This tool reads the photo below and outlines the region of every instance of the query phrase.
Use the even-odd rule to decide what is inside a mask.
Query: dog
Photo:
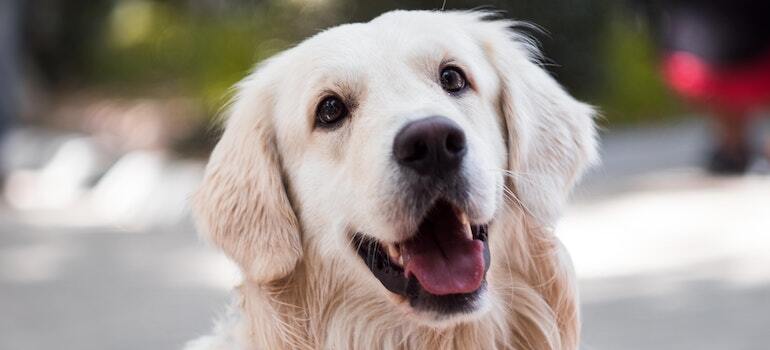
[[[243,278],[228,316],[217,324],[214,334],[189,342],[188,349],[575,349],[579,346],[580,321],[575,276],[567,254],[552,229],[574,184],[598,157],[593,108],[572,98],[542,67],[536,43],[515,29],[523,24],[482,12],[392,11],[365,23],[348,24],[328,29],[267,60],[237,85],[222,136],[211,155],[201,186],[193,198],[193,212],[201,233],[240,267]]]

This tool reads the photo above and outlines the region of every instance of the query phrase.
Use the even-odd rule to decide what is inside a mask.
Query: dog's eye
[[[323,99],[318,105],[316,109],[316,119],[319,126],[326,127],[330,127],[334,126],[344,119],[349,113],[347,108],[343,101],[337,96],[330,96]]]
[[[440,75],[440,82],[443,89],[448,92],[453,93],[459,92],[465,88],[467,84],[466,79],[463,73],[459,68],[452,66],[447,66],[441,70]]]

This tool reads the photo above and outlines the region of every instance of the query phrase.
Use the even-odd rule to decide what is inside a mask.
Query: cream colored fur
[[[190,342],[187,349],[502,349],[577,350],[580,330],[577,289],[568,255],[551,230],[576,180],[597,157],[592,109],[569,96],[537,63],[537,52],[526,38],[508,29],[516,22],[484,19],[486,13],[464,12],[395,11],[383,15],[368,23],[341,26],[324,32],[266,62],[240,84],[221,139],[211,157],[203,183],[193,202],[201,232],[242,268],[244,279],[229,315],[217,325],[213,335]],[[395,131],[407,121],[430,114],[443,114],[459,123],[469,136],[468,170],[474,199],[468,208],[471,220],[492,221],[489,232],[492,261],[487,277],[489,290],[484,297],[485,307],[472,315],[439,325],[426,322],[381,286],[351,249],[345,233],[354,228],[382,240],[397,240],[416,225],[411,218],[398,219],[398,195],[388,154]],[[354,96],[357,104],[347,125],[333,132],[313,129],[313,109],[324,89]],[[459,100],[442,92],[430,78],[447,57],[467,71],[475,91]]]

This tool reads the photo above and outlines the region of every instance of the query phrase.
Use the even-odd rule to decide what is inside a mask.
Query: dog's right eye
[[[343,101],[338,96],[330,96],[323,99],[318,105],[316,109],[316,120],[318,125],[322,127],[333,127],[339,124],[349,113],[347,108]]]
[[[442,88],[446,91],[450,93],[457,93],[463,90],[467,87],[467,81],[465,76],[461,69],[457,67],[453,66],[447,66],[441,70],[440,75],[440,81]]]

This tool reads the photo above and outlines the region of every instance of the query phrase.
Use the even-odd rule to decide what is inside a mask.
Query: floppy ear
[[[515,22],[497,20],[480,23],[481,39],[483,47],[500,77],[500,109],[506,126],[509,155],[509,169],[514,175],[509,184],[527,211],[542,225],[553,225],[574,185],[586,168],[597,161],[597,144],[593,108],[574,99],[543,69],[537,64],[538,50],[531,40],[510,30]]]
[[[293,270],[302,253],[298,223],[285,189],[272,122],[273,100],[270,93],[271,88],[263,68],[241,82],[238,86],[238,93],[228,115],[223,135],[213,151],[205,172],[203,183],[194,197],[193,209],[199,229],[219,248],[240,266],[245,277],[257,282],[267,282],[286,276]]]

